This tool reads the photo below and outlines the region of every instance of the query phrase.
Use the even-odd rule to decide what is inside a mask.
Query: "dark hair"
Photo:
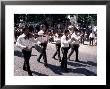
[[[65,30],[64,33],[65,34],[69,32],[69,30]]]
[[[23,32],[27,29],[29,29],[29,32],[32,32],[32,29],[29,27],[25,27],[24,29],[23,27]]]
[[[45,20],[43,23],[42,21],[41,27],[45,26],[46,27],[46,31],[49,27],[49,26],[47,22]]]
[[[32,37],[31,31],[30,31],[29,27],[25,27],[24,29],[23,27],[23,32],[27,29],[29,29],[29,33],[25,36],[29,39],[31,37]]]
[[[27,29],[28,29],[30,28],[27,27],[23,28],[23,32]]]

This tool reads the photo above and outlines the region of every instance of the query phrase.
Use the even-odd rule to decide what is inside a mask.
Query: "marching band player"
[[[64,34],[61,38],[61,48],[63,55],[61,62],[61,67],[64,68],[65,71],[68,72],[67,67],[67,54],[69,49],[69,45],[73,40],[77,40],[75,39],[74,38],[74,37],[70,39],[68,36],[69,36],[69,30],[65,30],[64,33]]]
[[[56,51],[53,56],[52,58],[56,59],[55,58],[55,56],[58,55],[58,59],[60,63],[61,61],[60,53],[61,43],[61,32],[58,31],[55,35],[54,38],[54,42],[56,42]]]
[[[23,70],[28,72],[28,75],[31,76],[32,76],[32,73],[30,69],[29,58],[30,60],[32,50],[33,42],[36,42],[38,40],[35,40],[33,36],[30,32],[30,29],[27,27],[23,29],[23,34],[18,37],[16,44],[16,46],[20,47],[22,50],[23,55],[24,57],[24,61]]]
[[[44,66],[47,66],[47,58],[46,51],[48,40],[47,32],[47,28],[45,24],[43,24],[43,26],[42,24],[40,28],[42,29],[38,32],[39,37],[37,38],[39,39],[37,39],[42,48],[42,51],[39,56],[37,60],[39,63],[41,58],[43,55],[44,62]]]
[[[79,62],[78,57],[78,53],[80,40],[81,38],[79,34],[78,33],[78,29],[74,28],[74,30],[72,26],[71,29],[73,30],[69,30],[72,32],[71,38],[75,37],[74,38],[77,40],[73,40],[70,45],[71,47],[71,51],[68,56],[68,58],[69,60],[74,51],[76,52],[76,60],[75,61]]]

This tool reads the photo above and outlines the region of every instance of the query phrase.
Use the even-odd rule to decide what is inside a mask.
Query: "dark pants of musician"
[[[43,56],[44,61],[44,65],[47,66],[47,59],[46,50],[47,44],[45,43],[41,43],[42,49],[42,51],[39,56],[37,60],[40,62],[41,57]]]
[[[61,67],[64,68],[65,71],[67,71],[67,57],[68,49],[70,48],[66,47],[61,49],[62,51],[63,56],[61,62]]]
[[[69,55],[68,56],[69,59],[75,50],[76,53],[76,60],[74,61],[79,61],[78,58],[78,54],[79,44],[72,44],[71,47],[71,51]]]
[[[53,56],[54,59],[57,54],[58,56],[59,62],[61,62],[60,52],[61,44],[56,44],[56,51]]]
[[[84,40],[85,40],[83,36],[81,38],[81,44],[84,44]]]
[[[32,73],[30,69],[29,60],[31,56],[31,51],[22,50],[22,52],[24,56],[24,61],[23,70],[27,71],[28,73],[28,75],[32,75]]]
[[[93,45],[93,42],[94,38],[91,38],[90,36],[90,45]]]

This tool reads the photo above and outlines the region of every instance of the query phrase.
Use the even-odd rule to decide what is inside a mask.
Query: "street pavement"
[[[34,47],[32,50],[32,55],[30,59],[30,67],[32,71],[33,76],[97,76],[97,46],[90,46],[89,47],[88,42],[84,42],[87,44],[83,45],[81,44],[79,48],[79,58],[80,62],[76,62],[74,61],[75,59],[75,51],[73,54],[70,59],[71,60],[66,60],[68,61],[67,66],[67,67],[69,71],[68,73],[63,70],[60,66],[60,64],[58,60],[56,59],[56,60],[52,58],[53,55],[56,49],[55,48],[55,44],[49,43],[48,44],[46,52],[47,52],[47,57],[48,67],[45,67],[44,64],[43,58],[41,58],[41,62],[38,62],[37,59],[39,55],[39,53]],[[17,76],[28,76],[28,73],[21,68],[23,68],[23,64],[24,58],[23,60],[23,55],[20,48],[16,47],[16,45],[14,45],[14,75]],[[61,56],[62,58],[62,54],[61,52]],[[69,49],[69,51],[68,54],[70,51]],[[57,56],[55,57],[57,58]]]

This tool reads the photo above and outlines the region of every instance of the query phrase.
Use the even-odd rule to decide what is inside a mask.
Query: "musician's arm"
[[[16,46],[22,49],[25,49],[27,47],[24,45],[22,45],[22,38],[20,37],[18,37],[16,44]]]

